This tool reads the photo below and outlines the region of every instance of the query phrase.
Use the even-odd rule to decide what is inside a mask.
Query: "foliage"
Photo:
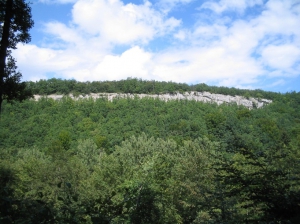
[[[26,83],[29,89],[35,94],[43,95],[58,94],[72,94],[76,96],[81,94],[100,93],[124,93],[139,94],[143,93],[150,94],[157,94],[168,93],[173,94],[177,92],[189,92],[193,91],[204,92],[208,92],[218,94],[230,95],[232,96],[239,95],[247,97],[275,99],[281,97],[281,94],[259,90],[251,90],[232,88],[212,86],[209,86],[203,83],[194,85],[190,85],[183,83],[176,83],[171,81],[167,82],[163,81],[145,80],[134,78],[127,78],[126,80],[114,81],[105,81],[81,82],[74,80],[65,80],[52,78],[47,80],[41,80],[34,82],[30,81]]]
[[[237,105],[219,105],[185,100],[166,102],[151,98],[117,99],[110,101],[104,98],[95,100],[91,99],[74,100],[66,96],[58,101],[44,97],[38,101],[28,100],[13,104],[3,103],[3,111],[0,126],[0,147],[2,152],[0,156],[0,223],[208,223],[299,223],[300,205],[300,172],[300,136],[299,93],[288,93],[281,96],[276,95],[273,103],[260,109],[251,110]],[[127,80],[132,84],[126,91],[140,91],[140,81]],[[74,80],[72,89],[78,84]]]
[[[1,112],[1,106],[4,99],[9,101],[16,100],[22,101],[32,96],[31,92],[26,87],[25,82],[20,82],[21,76],[20,72],[16,71],[17,67],[15,63],[15,59],[11,55],[11,49],[16,49],[18,43],[27,43],[30,41],[30,37],[29,30],[33,27],[33,22],[31,18],[31,9],[28,2],[27,4],[24,0],[0,0],[0,17],[1,23],[0,34],[1,38],[0,47],[0,114]]]

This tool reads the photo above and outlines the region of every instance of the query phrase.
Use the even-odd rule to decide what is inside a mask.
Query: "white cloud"
[[[109,42],[116,44],[130,44],[136,42],[145,43],[157,36],[161,36],[170,32],[180,25],[180,21],[172,17],[170,18],[165,18],[164,15],[155,10],[151,7],[151,3],[146,1],[143,5],[128,4],[124,5],[124,3],[118,0],[80,0],[73,6],[73,22],[80,27],[79,29],[92,35],[97,35]]]
[[[300,16],[300,10],[299,6],[298,9],[293,7],[293,0],[287,0],[283,1],[279,0],[271,0],[266,3],[266,10],[263,11],[261,16],[254,20],[253,21],[257,27],[257,32],[261,32],[265,35],[272,35],[276,34],[285,35],[295,35],[299,42],[300,34],[299,24]],[[300,42],[297,43],[300,44]]]
[[[286,81],[282,79],[280,79],[274,82],[269,85],[271,87],[283,85],[287,82]]]
[[[67,78],[75,78],[79,80],[111,79],[113,73],[115,77],[120,79],[122,76],[140,76],[144,74],[150,74],[143,66],[143,58],[149,57],[150,53],[143,52],[142,48],[138,47],[132,47],[119,56],[111,54],[111,50],[118,44],[123,44],[130,45],[135,43],[144,44],[155,37],[164,35],[174,31],[172,30],[179,25],[180,21],[173,18],[168,18],[161,13],[153,9],[149,2],[145,2],[142,5],[126,4],[118,0],[79,0],[74,4],[72,12],[72,20],[67,24],[59,22],[50,22],[45,24],[44,31],[48,36],[47,41],[43,43],[43,47],[39,47],[35,45],[20,45],[14,54],[18,61],[18,66],[28,74],[45,74],[53,72],[57,75]],[[34,76],[25,74],[24,78],[34,80]]]
[[[230,53],[234,54],[238,56],[242,55],[246,55],[250,57],[259,43],[260,39],[264,37],[263,36],[260,32],[257,31],[257,27],[251,23],[247,23],[243,21],[238,21],[233,24],[227,31],[227,32],[223,37],[220,43],[228,49]]]
[[[57,22],[50,22],[46,24],[45,25],[45,32],[54,36],[57,40],[62,41],[68,44],[74,44],[76,45],[83,42],[83,39],[77,31],[77,30],[73,28],[73,29],[68,27],[64,24]]]
[[[211,25],[203,23],[199,23],[192,28],[193,29],[188,29],[186,28],[180,29],[173,35],[175,39],[183,42],[180,44],[188,44],[192,46],[213,46],[221,40],[224,36],[228,34],[228,27],[222,24],[211,24]]]
[[[264,48],[262,52],[262,58],[263,62],[267,64],[267,66],[277,69],[287,70],[291,68],[298,60],[299,63],[300,52],[300,48],[298,48],[292,45],[284,45],[276,46],[272,45]]]
[[[178,32],[174,34],[174,38],[181,41],[185,41],[186,40],[188,35],[189,35],[189,31],[185,30],[179,30]]]
[[[92,72],[93,79],[98,80],[96,79],[115,80],[119,80],[126,77],[138,77],[146,79],[151,79],[151,67],[152,57],[151,53],[145,51],[139,47],[135,46],[126,51],[119,56],[108,55],[104,57],[103,61],[97,65],[97,66]]]
[[[183,5],[185,5],[194,1],[196,0],[159,0],[157,4],[159,9],[166,14],[173,10],[174,8],[179,7]]]
[[[242,56],[238,56],[231,54],[227,49],[220,46],[221,47],[204,48],[194,48],[175,52],[171,51],[157,56],[155,63],[154,75],[161,80],[171,80],[179,82],[185,81],[186,82],[217,82],[223,85],[236,85],[240,83],[252,83],[255,79],[257,75],[263,73],[258,63]]]
[[[169,17],[147,1],[139,5],[131,4],[125,4],[120,0],[79,0],[73,5],[72,20],[67,23],[57,22],[46,23],[44,31],[53,39],[40,47],[33,45],[20,45],[14,54],[17,59],[19,67],[27,79],[35,80],[38,75],[44,76],[48,73],[54,72],[56,77],[73,78],[81,81],[126,79],[128,77],[136,77],[147,79],[193,83],[204,82],[222,85],[249,88],[258,88],[260,76],[276,78],[280,81],[273,80],[274,86],[283,84],[284,77],[299,75],[300,64],[299,60],[300,52],[300,30],[298,26],[300,19],[300,8],[292,7],[292,1],[271,0],[266,3],[263,12],[252,19],[245,19],[233,20],[230,24],[222,22],[228,18],[220,17],[212,23],[208,23],[204,20],[198,21],[189,28],[178,20]],[[208,2],[203,5],[221,13],[226,10],[234,10],[241,12],[250,7],[262,3],[262,1],[228,1],[222,0],[212,5]],[[161,0],[160,2],[173,7],[190,3],[192,0]],[[161,42],[165,41],[167,47],[162,44],[152,48],[151,41],[159,37]],[[124,50],[119,54],[113,53],[113,49],[121,45]]]
[[[40,48],[34,45],[29,45],[31,44],[26,45],[18,44],[17,49],[14,53],[14,55],[17,59],[18,66],[22,69],[24,66],[30,77],[34,77],[39,73],[45,73],[53,71],[57,72],[65,70],[71,68],[77,64],[80,60],[79,56],[73,55],[67,55],[64,51],[60,50],[54,50],[47,48]]]
[[[159,2],[162,4],[186,4],[191,2],[195,0],[160,0]]]
[[[199,8],[205,9],[209,9],[215,12],[216,13],[222,13],[229,10],[232,11],[236,11],[240,13],[243,13],[246,8],[256,6],[254,5],[259,5],[263,4],[263,0],[220,0],[219,2],[209,1],[206,2],[202,4],[203,5]]]

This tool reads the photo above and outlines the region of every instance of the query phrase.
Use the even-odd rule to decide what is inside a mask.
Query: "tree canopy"
[[[31,9],[28,3],[24,0],[0,0],[0,18],[1,24],[0,33],[1,37],[0,48],[0,114],[1,112],[1,106],[4,99],[9,100],[7,101],[17,100],[21,101],[33,95],[27,90],[25,82],[21,82],[21,73],[17,71],[16,61],[11,54],[11,50],[16,49],[18,43],[28,43],[31,39],[29,32],[33,25],[34,24],[31,15]]]
[[[261,108],[250,110],[242,106],[234,105],[223,105],[184,100],[163,101],[151,98],[121,98],[110,101],[106,98],[75,100],[67,96],[54,100],[45,96],[36,101],[27,100],[13,104],[3,103],[3,112],[0,124],[0,139],[0,219],[0,223],[170,223],[300,223],[300,166],[300,93],[293,92],[284,94],[271,93],[274,97],[272,103]],[[164,86],[161,82],[156,82],[157,86]],[[217,87],[207,87],[218,91]],[[74,83],[74,79],[66,82]]]

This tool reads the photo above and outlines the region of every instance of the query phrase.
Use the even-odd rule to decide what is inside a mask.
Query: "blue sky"
[[[35,80],[52,78],[75,79],[79,81],[110,80],[117,80],[135,77],[150,80],[183,82],[189,84],[204,83],[212,85],[265,90],[279,92],[300,91],[300,0],[153,0],[149,1],[133,0],[33,0],[31,6],[35,26],[31,31],[32,41],[27,45],[20,44],[13,53],[17,60],[17,64],[23,75],[23,80]]]

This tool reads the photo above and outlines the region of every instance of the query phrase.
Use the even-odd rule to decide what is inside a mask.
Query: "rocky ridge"
[[[234,96],[219,94],[214,94],[207,92],[198,92],[193,91],[189,92],[180,93],[178,92],[174,94],[147,94],[111,93],[95,93],[84,95],[75,96],[71,94],[67,95],[73,99],[86,99],[90,98],[94,99],[101,98],[107,98],[110,102],[114,99],[123,98],[135,98],[133,97],[144,98],[146,97],[151,98],[157,98],[164,101],[177,100],[191,100],[204,102],[209,103],[216,103],[219,105],[224,103],[229,104],[235,104],[244,106],[250,109],[263,107],[265,105],[272,103],[272,100],[265,99],[251,98],[246,98],[242,96]],[[38,100],[43,97],[50,98],[56,100],[62,99],[65,96],[63,95],[52,94],[54,95],[40,96],[42,95],[34,95],[35,100]]]

